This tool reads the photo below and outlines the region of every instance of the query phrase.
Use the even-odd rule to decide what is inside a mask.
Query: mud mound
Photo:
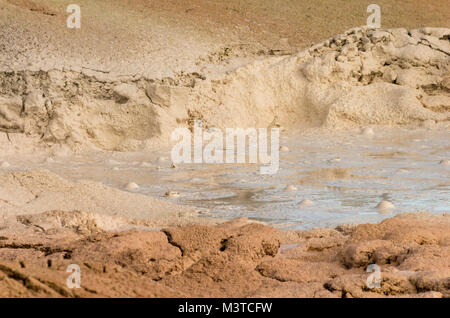
[[[250,63],[227,73],[210,74],[206,77],[198,73],[181,73],[173,78],[150,79],[139,76],[117,76],[85,69],[81,72],[56,70],[46,71],[14,71],[1,73],[0,104],[0,131],[7,133],[10,141],[15,139],[12,134],[24,134],[42,144],[64,144],[75,150],[90,148],[125,151],[147,148],[153,145],[167,142],[174,127],[190,127],[195,119],[202,119],[206,127],[266,127],[275,121],[285,127],[297,128],[320,127],[337,128],[364,125],[418,125],[424,123],[448,123],[450,108],[450,29],[440,28],[378,30],[356,28],[289,57],[275,57]]]
[[[300,128],[326,126],[332,128],[363,125],[394,125],[417,124],[427,120],[435,122],[444,121],[448,122],[450,107],[447,101],[450,91],[449,67],[450,63],[450,29],[427,28],[409,31],[405,29],[379,30],[356,28],[312,47],[308,50],[286,58],[275,58],[247,65],[239,69],[217,82],[202,83],[200,90],[211,100],[200,99],[198,112],[210,126],[229,127],[266,127],[276,118],[281,125]],[[208,90],[213,90],[216,94],[208,94]]]
[[[26,296],[63,297],[308,297],[450,297],[450,257],[450,219],[448,215],[438,216],[425,213],[400,215],[377,224],[304,231],[279,231],[267,226],[249,223],[244,219],[235,220],[216,226],[196,225],[192,226],[168,228],[163,231],[129,231],[112,233],[103,231],[79,232],[69,229],[70,233],[37,231],[28,223],[19,234],[7,228],[0,228],[0,292],[2,297]],[[78,264],[81,268],[81,289],[68,289],[65,282],[68,275],[65,271],[69,264]],[[381,288],[370,288],[365,284],[369,275],[366,271],[367,265],[377,263],[381,269]],[[410,234],[404,238],[405,230]],[[61,212],[53,212],[53,217]]]

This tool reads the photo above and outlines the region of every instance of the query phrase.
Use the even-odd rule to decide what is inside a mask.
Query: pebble
[[[374,136],[374,132],[372,128],[368,127],[366,127],[361,130],[361,134],[365,136],[370,137]]]
[[[440,165],[450,166],[450,159],[446,159],[448,160],[441,160],[440,163],[439,161]]]
[[[167,191],[165,194],[166,197],[170,197],[175,198],[179,197],[180,195],[178,192],[174,191]]]
[[[389,211],[394,209],[395,207],[391,202],[387,201],[382,201],[375,207],[377,208],[381,211]]]
[[[335,158],[334,158],[327,160],[327,163],[340,162],[341,160],[341,158],[337,157]]]
[[[131,182],[129,183],[124,187],[128,190],[135,190],[139,189],[139,187],[135,182]]]
[[[292,192],[297,191],[297,187],[294,185],[288,185],[285,190],[289,192]]]
[[[280,149],[281,152],[289,152],[289,148],[285,146],[281,146]]]
[[[314,202],[310,200],[306,199],[304,200],[303,200],[299,203],[299,207],[305,207],[314,205]]]

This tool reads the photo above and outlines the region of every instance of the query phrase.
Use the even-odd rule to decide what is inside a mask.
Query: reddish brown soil
[[[240,219],[214,226],[198,225],[170,228],[160,231],[134,231],[111,233],[93,230],[86,232],[69,229],[42,230],[30,227],[20,232],[6,234],[8,229],[2,229],[0,240],[0,297],[248,297],[450,297],[450,215],[439,216],[422,213],[398,215],[375,225],[341,226],[335,229],[321,229],[305,231],[280,231],[270,227]],[[78,264],[81,268],[81,289],[69,289],[66,285],[68,264]],[[381,267],[381,288],[370,288],[365,284],[369,275],[366,271],[367,265],[375,263]]]

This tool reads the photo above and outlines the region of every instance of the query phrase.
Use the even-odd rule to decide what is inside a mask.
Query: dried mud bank
[[[291,130],[319,127],[334,129],[372,125],[405,125],[448,128],[450,113],[450,29],[439,28],[376,30],[356,28],[294,55],[267,58],[217,72],[205,66],[192,74],[181,73],[173,78],[149,79],[138,75],[122,76],[89,69],[57,70],[15,70],[0,73],[0,128],[2,144],[15,151],[28,151],[20,146],[29,143],[28,152],[35,147],[52,147],[75,151],[94,149],[125,151],[147,149],[167,143],[174,127],[191,127],[195,119],[201,119],[206,127],[267,127],[276,123]]]
[[[20,214],[24,217],[20,219],[34,220],[36,228],[44,230],[58,223],[62,226],[78,222],[81,229],[94,223],[103,230],[119,230],[138,226],[155,228],[206,222],[200,218],[193,208],[174,204],[170,202],[137,193],[123,191],[106,186],[101,183],[86,180],[71,182],[49,171],[44,170],[40,171],[31,171],[0,173],[0,226],[13,228],[18,225],[16,219]],[[78,210],[82,211],[67,218],[48,212],[53,210],[66,211]],[[40,213],[44,213],[40,218]]]
[[[94,222],[85,226],[83,231],[75,226],[83,213],[54,211],[30,217],[17,217],[21,225],[12,230],[8,227],[0,227],[0,296],[5,297],[346,297],[450,297],[450,215],[437,216],[425,213],[403,214],[376,224],[352,226],[340,226],[335,229],[321,229],[305,231],[279,231],[261,224],[250,223],[244,218],[217,225],[196,225],[166,228],[162,231],[139,231],[105,232]],[[68,289],[66,268],[71,264],[78,264],[81,269],[81,289]],[[366,286],[367,266],[375,263],[381,267],[381,287],[372,289]],[[47,222],[47,226],[38,225],[53,219],[59,222]]]

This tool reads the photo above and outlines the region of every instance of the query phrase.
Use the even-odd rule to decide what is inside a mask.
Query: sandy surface
[[[81,155],[96,151],[104,152],[153,151],[170,146],[169,135],[177,127],[192,128],[194,120],[202,120],[206,127],[280,127],[292,136],[318,131],[322,133],[380,127],[450,131],[450,9],[447,0],[423,1],[378,1],[383,13],[381,31],[365,28],[368,2],[362,1],[289,1],[160,1],[78,0],[82,10],[82,29],[73,31],[66,27],[68,1],[0,0],[0,156],[19,157],[24,154],[48,157]],[[434,216],[425,212],[400,215],[377,224],[299,231],[282,231],[243,218],[227,222],[202,218],[194,208],[177,205],[163,199],[115,189],[93,181],[70,181],[49,171],[16,169],[2,160],[0,178],[0,297],[314,297],[450,297],[450,224],[448,214]],[[81,289],[66,288],[66,267],[72,263],[81,266]],[[367,266],[376,263],[381,267],[381,288],[367,288]]]

